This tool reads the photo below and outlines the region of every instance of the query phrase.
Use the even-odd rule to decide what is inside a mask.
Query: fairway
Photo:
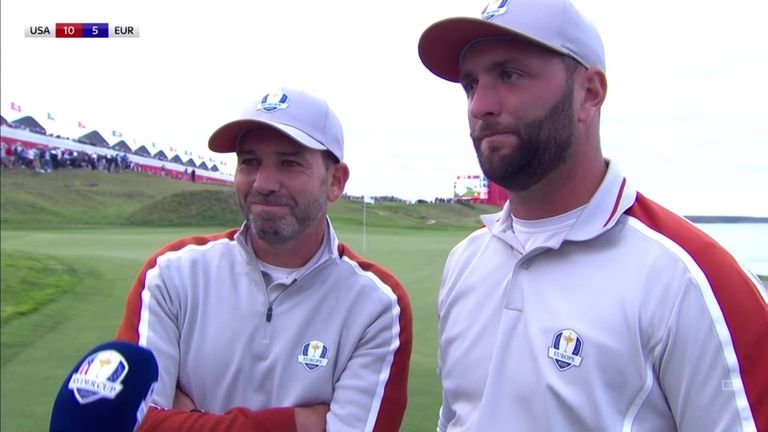
[[[208,228],[173,228],[100,227],[66,229],[2,230],[2,252],[21,252],[54,257],[78,271],[83,280],[78,286],[32,314],[18,318],[2,328],[2,360],[1,429],[11,431],[39,431],[47,429],[52,404],[59,386],[76,361],[93,346],[112,337],[121,316],[126,293],[144,260],[155,250],[167,242],[182,236],[222,231],[228,227]],[[439,386],[436,376],[436,295],[445,258],[451,247],[468,233],[467,229],[427,230],[367,227],[365,238],[360,224],[336,223],[335,227],[341,239],[358,253],[383,265],[395,273],[412,296],[414,319],[414,345],[410,371],[409,404],[402,431],[434,430],[440,401]]]

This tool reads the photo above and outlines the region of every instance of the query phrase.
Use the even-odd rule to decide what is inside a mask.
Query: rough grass
[[[17,318],[34,312],[41,307],[74,288],[80,281],[80,277],[75,269],[65,264],[60,260],[50,256],[37,255],[7,251],[3,250],[0,262],[0,324],[5,325]]]
[[[242,221],[242,215],[237,205],[233,190],[198,190],[178,192],[168,196],[156,199],[127,215],[124,222],[131,225],[150,226],[238,226]]]

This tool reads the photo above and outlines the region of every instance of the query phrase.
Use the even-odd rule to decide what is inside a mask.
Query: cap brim
[[[462,17],[443,19],[433,24],[422,33],[418,46],[419,55],[424,65],[434,74],[443,79],[454,82],[459,82],[461,54],[470,43],[482,39],[502,37],[516,37],[542,45],[559,52],[559,50],[528,35],[514,31],[507,27],[480,18]]]
[[[279,123],[260,120],[248,119],[241,119],[225,124],[214,132],[209,139],[208,147],[211,151],[219,153],[228,153],[235,152],[238,141],[245,131],[267,127],[274,129],[279,131],[301,144],[312,149],[319,150],[328,150],[325,146],[299,129]]]

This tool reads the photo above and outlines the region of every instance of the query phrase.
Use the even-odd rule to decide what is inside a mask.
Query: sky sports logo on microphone
[[[86,404],[102,398],[114,399],[123,388],[121,383],[128,371],[128,364],[121,354],[114,350],[106,350],[94,353],[84,360],[77,372],[73,374],[69,382],[68,387],[74,394],[80,404]]]

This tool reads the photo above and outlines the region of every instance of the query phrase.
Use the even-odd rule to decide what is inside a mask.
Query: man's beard
[[[569,80],[564,93],[554,105],[542,117],[521,124],[508,126],[493,120],[485,121],[471,134],[481,168],[487,178],[509,191],[525,191],[538,183],[566,162],[572,145],[574,126],[572,84]],[[513,133],[518,139],[518,148],[507,154],[501,154],[498,148],[491,147],[483,151],[480,137],[491,131]]]
[[[259,239],[271,246],[283,245],[297,238],[314,222],[325,215],[326,207],[327,186],[324,180],[322,186],[312,200],[301,204],[288,195],[275,193],[265,195],[252,192],[247,198],[247,203],[240,203],[241,209],[246,219],[251,232]],[[266,212],[256,215],[251,211],[249,206],[253,203],[284,205],[288,207],[289,212]]]

